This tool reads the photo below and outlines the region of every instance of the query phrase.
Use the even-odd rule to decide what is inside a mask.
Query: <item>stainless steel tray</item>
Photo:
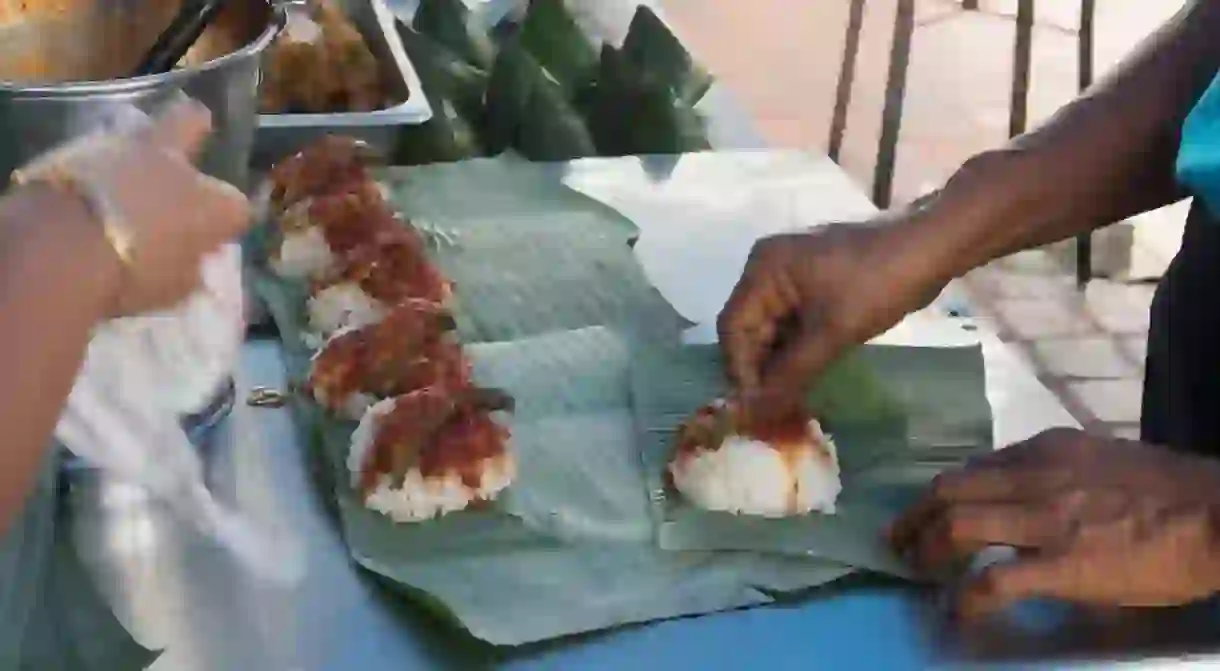
[[[390,155],[395,148],[400,130],[406,126],[421,124],[432,118],[432,111],[423,91],[420,80],[407,55],[395,24],[395,16],[384,0],[334,0],[337,6],[347,15],[364,38],[373,55],[382,63],[392,80],[390,84],[393,97],[406,101],[391,108],[371,112],[308,114],[259,114],[252,161],[256,168],[269,166],[273,162],[298,150],[306,144],[327,133],[338,133],[360,138]]]

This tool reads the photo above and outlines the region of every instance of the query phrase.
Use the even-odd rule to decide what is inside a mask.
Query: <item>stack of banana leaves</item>
[[[399,23],[399,31],[434,111],[433,120],[404,134],[395,162],[410,165],[455,161],[511,151],[534,161],[561,161],[587,157],[686,153],[710,148],[704,120],[694,108],[711,86],[712,79],[650,8],[639,7],[621,46],[592,43],[562,0],[532,0],[521,21],[489,27],[460,0],[422,0],[410,24]]]

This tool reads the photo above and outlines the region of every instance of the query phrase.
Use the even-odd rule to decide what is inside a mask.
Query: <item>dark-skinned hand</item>
[[[1172,606],[1210,597],[1220,586],[1220,462],[1133,441],[1093,436],[1076,430],[1054,429],[939,475],[924,496],[894,523],[888,535],[894,549],[919,571],[936,576],[988,545],[1006,545],[1018,548],[1018,559],[989,567],[967,581],[958,595],[957,612],[963,616],[987,614],[1017,600],[1033,597],[1051,598],[1092,606]]]
[[[720,316],[717,327],[729,377],[744,396],[797,397],[827,366],[848,349],[884,332],[909,313],[925,306],[935,298],[952,273],[938,266],[925,248],[930,239],[900,215],[886,215],[872,222],[856,224],[827,224],[807,231],[767,237],[755,243],[743,273]]]

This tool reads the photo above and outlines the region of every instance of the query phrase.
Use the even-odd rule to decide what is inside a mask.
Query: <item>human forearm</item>
[[[4,347],[0,347],[0,368],[4,377],[0,389],[0,473],[0,534],[22,507],[32,476],[44,457],[44,451],[81,362],[91,329],[104,315],[115,292],[121,267],[113,250],[108,246],[97,222],[92,220],[83,203],[63,196],[41,185],[24,188],[0,199],[0,333],[4,333]]]
[[[954,275],[1015,251],[1054,242],[1172,202],[1181,197],[1174,180],[1174,165],[1182,123],[1213,77],[1220,60],[1220,1],[1194,0],[1086,95],[1063,109],[1041,128],[1014,141],[1001,150],[987,153],[968,162],[939,192],[906,214],[929,231],[929,251]]]

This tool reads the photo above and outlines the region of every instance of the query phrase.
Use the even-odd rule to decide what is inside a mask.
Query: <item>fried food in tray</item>
[[[264,65],[264,78],[260,90],[260,112],[269,114],[304,113],[367,112],[385,107],[387,103],[380,65],[351,21],[331,1],[310,1],[307,9],[293,9],[289,14],[288,23],[282,35],[268,51]]]
[[[372,181],[368,169],[381,163],[381,158],[366,142],[346,136],[327,135],[293,155],[278,162],[270,172],[270,202],[273,215],[279,215],[292,206],[308,198],[363,189],[365,184]]]
[[[424,388],[462,389],[471,385],[471,370],[455,337],[456,324],[451,314],[442,306],[424,300],[410,299],[392,308],[379,323],[337,333],[313,356],[307,388],[318,404],[329,411],[347,419],[358,420],[380,399],[404,394]]]
[[[668,478],[673,487],[692,503],[705,509],[768,517],[786,517],[814,512],[833,513],[841,485],[836,451],[833,441],[823,433],[817,420],[800,409],[765,418],[751,415],[737,399],[719,399],[700,408],[678,429],[674,454],[668,466]]]
[[[427,256],[423,237],[411,228],[401,226],[395,230],[381,234],[370,244],[358,248],[345,258],[338,272],[314,284],[308,304],[309,326],[314,333],[327,337],[344,328],[357,328],[382,321],[391,308],[409,299],[420,299],[443,305],[448,303],[452,293],[451,286]]]
[[[493,500],[511,483],[516,474],[516,464],[507,448],[508,431],[491,416],[496,412],[513,410],[512,398],[498,390],[467,388],[456,391],[433,387],[380,401],[367,412],[353,434],[347,463],[353,487],[358,490],[366,506],[399,522],[419,522],[468,508],[475,503]]]

